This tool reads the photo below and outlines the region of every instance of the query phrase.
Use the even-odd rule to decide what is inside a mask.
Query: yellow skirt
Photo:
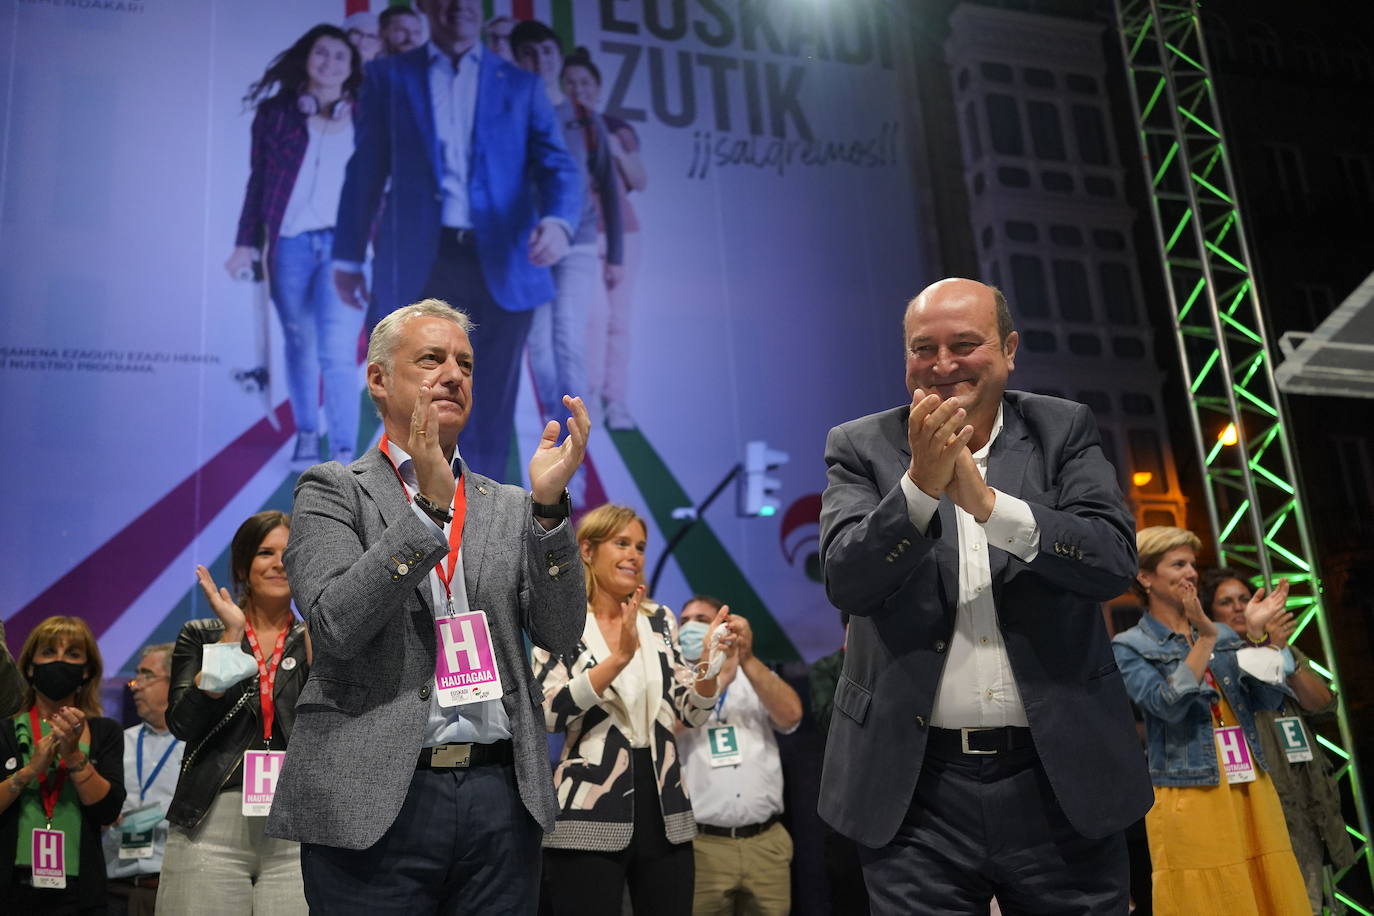
[[[1152,860],[1153,908],[1158,916],[1302,916],[1311,912],[1302,876],[1293,853],[1280,802],[1267,773],[1259,771],[1254,782],[1190,787],[1155,787],[1155,804],[1145,818]],[[1223,722],[1235,722],[1235,718],[1223,704]]]

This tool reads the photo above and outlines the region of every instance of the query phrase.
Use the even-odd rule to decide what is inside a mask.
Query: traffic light
[[[789,455],[781,451],[769,449],[765,441],[755,440],[746,443],[744,459],[738,481],[738,514],[745,517],[770,516],[776,514],[780,507],[780,502],[773,496],[781,486],[781,480],[767,476],[769,472],[789,462]]]

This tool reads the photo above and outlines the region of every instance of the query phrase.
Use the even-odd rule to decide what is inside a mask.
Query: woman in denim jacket
[[[1191,531],[1158,525],[1138,532],[1138,586],[1148,604],[1139,624],[1115,637],[1112,647],[1129,695],[1142,711],[1146,727],[1148,764],[1157,800],[1146,817],[1153,871],[1154,913],[1227,916],[1301,913],[1307,911],[1306,892],[1292,851],[1279,801],[1269,776],[1256,729],[1254,710],[1278,708],[1286,697],[1278,666],[1270,684],[1243,670],[1236,656],[1247,644],[1228,627],[1218,628],[1202,609],[1197,592],[1196,554],[1201,542]],[[1247,628],[1263,637],[1271,605],[1257,605]],[[1225,778],[1218,760],[1233,763],[1248,757],[1249,768],[1228,766]],[[1239,732],[1215,731],[1239,726]]]

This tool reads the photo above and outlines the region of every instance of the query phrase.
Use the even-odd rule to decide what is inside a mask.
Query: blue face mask
[[[709,625],[705,622],[693,620],[683,623],[679,630],[679,641],[682,654],[685,659],[694,662],[701,658],[705,636],[709,629]]]

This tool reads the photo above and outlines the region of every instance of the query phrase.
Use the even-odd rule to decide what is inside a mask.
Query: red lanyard
[[[50,828],[56,804],[67,777],[67,764],[58,756],[58,770],[50,789],[47,784],[47,775],[46,771],[38,775],[39,793]],[[40,720],[36,705],[30,709],[30,717],[33,747],[36,753],[38,742],[42,736]]]
[[[284,644],[288,628],[284,628],[278,635],[270,661],[265,659],[251,623],[245,619],[245,632],[258,667],[260,692],[260,703],[262,714],[264,740],[270,744],[275,713],[275,707],[273,693],[277,672],[283,655]]]
[[[1221,710],[1219,703],[1214,701],[1210,704],[1212,713],[1218,726],[1224,725]],[[1209,686],[1220,695],[1220,691],[1209,667],[1204,670],[1204,676]]]
[[[462,541],[466,507],[466,497],[461,474],[456,482],[454,498],[454,515],[450,524],[449,537],[450,549],[445,563],[438,564],[435,569],[444,587],[446,597],[451,608],[452,602],[452,594],[451,583],[455,570]],[[409,490],[390,455],[389,442],[387,437],[384,433],[379,444],[379,449],[387,459],[401,485],[408,503],[412,502]]]

